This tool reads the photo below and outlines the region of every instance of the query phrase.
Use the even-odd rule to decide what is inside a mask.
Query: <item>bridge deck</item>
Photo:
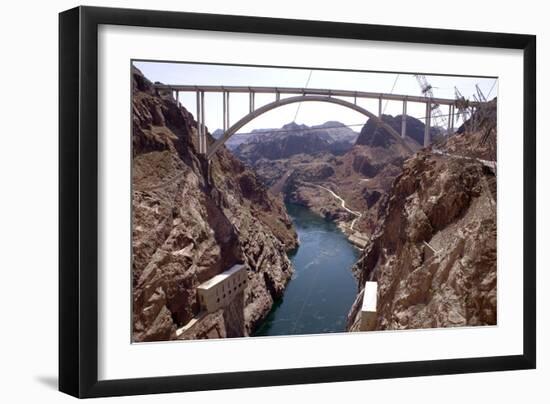
[[[283,87],[229,86],[201,85],[185,85],[163,84],[156,84],[155,88],[160,89],[182,92],[192,92],[247,93],[290,94],[315,95],[377,99],[424,103],[429,102],[442,105],[456,105],[456,99],[434,98],[429,99],[423,96],[404,95],[396,94],[370,92],[346,90],[328,89],[301,88]],[[470,102],[470,106],[478,106],[479,102]]]

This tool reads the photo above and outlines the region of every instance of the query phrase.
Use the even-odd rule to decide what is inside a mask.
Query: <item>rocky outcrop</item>
[[[363,127],[355,144],[362,145],[388,148],[391,144],[395,144],[397,140],[389,134],[387,130],[383,127],[378,125],[375,120],[370,119]],[[423,145],[424,139],[424,134],[425,126],[423,122],[413,117],[406,115],[406,132],[407,138],[411,139],[418,145]],[[393,116],[384,114],[382,117],[383,122],[386,123],[398,133],[401,133],[402,119],[402,115]],[[430,128],[431,137],[434,137],[440,132],[435,128]]]
[[[491,186],[495,181],[494,172],[480,162],[433,154],[428,149],[418,153],[404,164],[404,170],[396,179],[384,205],[384,215],[371,241],[355,267],[360,287],[357,298],[348,318],[348,329],[354,331],[359,328],[359,310],[362,297],[362,287],[367,280],[378,282],[377,330],[484,325],[493,325],[497,322],[496,286],[496,195]]]
[[[287,198],[289,202],[304,206],[326,219],[334,221],[338,223],[344,223],[349,222],[356,217],[342,207],[341,202],[326,190],[322,188],[317,184],[306,182],[297,181],[287,192]]]
[[[289,157],[291,158],[273,160],[267,159],[259,159],[253,166],[254,170],[262,182],[270,188],[285,175],[290,173],[294,174],[293,179],[300,178],[307,181],[323,180],[332,177],[341,163],[337,157],[329,153],[315,153],[313,154],[300,154]],[[292,179],[287,176],[287,180]]]
[[[497,157],[497,146],[496,142],[497,122],[497,100],[496,98],[484,105],[474,113],[472,117],[457,130],[457,134],[442,142],[436,143],[433,147],[449,154],[482,159],[489,161],[496,161]]]
[[[133,340],[137,342],[185,338],[227,337],[248,335],[269,311],[275,299],[281,295],[293,271],[285,251],[296,248],[296,235],[281,200],[272,196],[251,171],[224,149],[219,151],[208,164],[203,156],[198,155],[196,123],[191,114],[176,103],[171,94],[158,93],[138,70],[134,68],[133,73],[133,165],[132,232],[133,320]],[[245,263],[248,274],[248,285],[241,296],[237,296],[229,306],[210,314],[202,313],[197,300],[196,286],[238,263]]]

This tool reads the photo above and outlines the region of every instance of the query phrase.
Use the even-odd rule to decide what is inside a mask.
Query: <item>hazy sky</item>
[[[217,65],[178,63],[146,62],[134,62],[135,66],[139,68],[150,81],[177,85],[218,85],[300,87],[331,89],[377,92],[411,95],[421,95],[421,90],[414,75],[410,74],[334,71]],[[272,110],[255,119],[240,130],[239,134],[258,128],[277,128],[296,119],[297,123],[310,126],[336,120],[351,126],[358,132],[367,119],[362,114],[338,105],[320,102],[306,102],[299,104],[295,103]],[[426,77],[433,87],[434,97],[453,98],[455,85],[466,98],[473,99],[476,90],[474,85],[478,84],[485,95],[493,99],[497,94],[498,86],[495,78],[480,78],[430,75]],[[211,132],[223,125],[222,95],[215,93],[205,93],[205,111],[206,125]],[[231,94],[230,104],[231,125],[248,113],[248,94]],[[195,93],[180,93],[180,101],[194,116],[196,112]],[[397,115],[402,113],[402,103],[397,101],[384,102],[383,107],[385,114]],[[423,119],[425,113],[424,104],[408,102],[408,114]],[[358,99],[357,104],[376,114],[378,113],[378,100]],[[255,107],[274,101],[274,95],[266,94],[255,94]],[[444,115],[448,114],[448,107],[441,107]]]

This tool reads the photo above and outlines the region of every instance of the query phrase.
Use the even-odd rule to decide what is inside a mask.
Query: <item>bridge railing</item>
[[[305,88],[283,87],[249,86],[227,86],[205,85],[185,85],[163,84],[156,84],[155,87],[162,90],[167,90],[175,92],[214,92],[221,93],[225,92],[232,93],[256,93],[283,94],[320,95],[342,97],[379,99],[393,101],[404,101],[422,103],[427,103],[445,105],[456,105],[457,99],[435,98],[428,98],[424,96],[403,95],[399,94],[348,90]],[[479,102],[470,102],[469,106],[478,106]]]

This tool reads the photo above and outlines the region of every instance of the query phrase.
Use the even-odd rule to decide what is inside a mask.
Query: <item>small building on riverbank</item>
[[[362,250],[368,245],[369,241],[369,240],[368,236],[358,232],[354,232],[354,233],[348,236],[348,240],[354,245],[360,249]]]
[[[228,305],[233,299],[237,295],[245,289],[248,278],[246,268],[244,264],[238,264],[225,271],[211,278],[197,287],[197,295],[201,309],[210,313]]]
[[[363,293],[363,301],[361,310],[360,331],[370,331],[374,330],[376,326],[377,300],[377,282],[366,282],[365,287]]]

